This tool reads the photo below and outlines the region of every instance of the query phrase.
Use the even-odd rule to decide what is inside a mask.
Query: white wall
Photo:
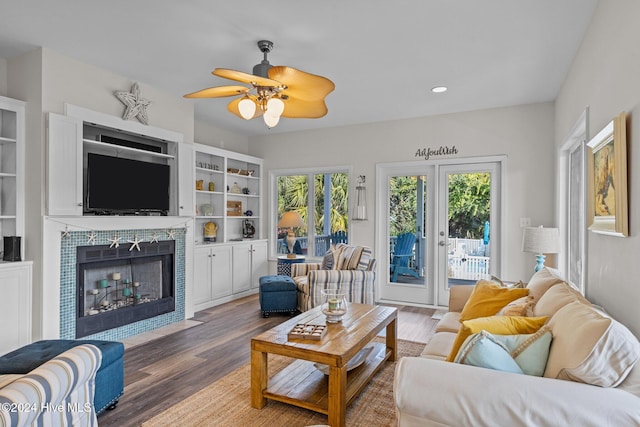
[[[627,138],[628,152],[629,238],[619,238],[588,232],[588,253],[586,291],[588,298],[601,305],[616,318],[629,327],[636,336],[640,336],[640,310],[636,309],[640,297],[640,287],[637,282],[640,275],[640,264],[637,257],[640,252],[640,199],[638,190],[640,186],[640,146],[637,141],[640,136],[640,27],[637,22],[640,15],[640,3],[636,0],[601,0],[596,9],[592,21],[556,101],[556,144],[560,145],[585,107],[589,107],[589,135],[593,136],[622,111],[628,112]]]
[[[416,150],[424,147],[455,146],[458,151],[457,157],[507,155],[505,217],[504,229],[506,238],[503,278],[509,280],[529,280],[535,263],[534,255],[521,253],[521,238],[520,217],[530,217],[534,225],[554,226],[553,172],[554,165],[553,104],[544,103],[413,119],[301,132],[268,135],[250,138],[250,154],[265,158],[265,170],[343,165],[352,167],[353,175],[365,175],[367,179],[367,196],[369,221],[352,223],[352,242],[374,247],[375,165],[379,163],[415,161]],[[268,192],[266,179],[263,195]]]
[[[243,135],[239,135],[216,127],[200,120],[195,120],[194,127],[194,141],[203,144],[228,150],[245,154],[249,154],[248,143],[248,137]],[[229,114],[225,112],[224,114]]]

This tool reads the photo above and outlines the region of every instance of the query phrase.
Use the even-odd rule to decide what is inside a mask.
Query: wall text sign
[[[431,148],[420,148],[415,152],[415,157],[422,157],[426,160],[429,160],[431,157],[436,156],[454,155],[458,153],[457,147],[453,146],[451,147],[447,146],[441,146],[435,149]]]

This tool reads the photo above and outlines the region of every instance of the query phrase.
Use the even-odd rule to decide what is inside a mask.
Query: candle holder
[[[337,289],[323,289],[321,292],[323,300],[321,308],[322,313],[325,314],[327,323],[338,323],[342,321],[343,317],[347,312],[348,307],[347,304],[346,293]]]

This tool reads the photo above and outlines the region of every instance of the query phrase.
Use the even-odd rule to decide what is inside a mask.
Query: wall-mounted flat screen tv
[[[85,212],[100,214],[134,214],[157,213],[164,215],[168,213],[170,205],[170,169],[169,165],[115,157],[92,153],[88,153],[87,164],[87,183],[85,207]]]

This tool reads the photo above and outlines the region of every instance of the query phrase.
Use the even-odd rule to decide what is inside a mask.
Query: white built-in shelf
[[[196,190],[196,193],[201,194],[219,195],[223,195],[225,193],[218,191],[198,190]]]
[[[16,219],[16,216],[14,215],[0,215],[0,220],[5,219]]]
[[[209,216],[203,216],[200,215],[195,217],[195,218],[200,219],[223,219],[223,216],[219,215]]]
[[[86,139],[83,139],[83,143],[91,146],[111,150],[115,150],[117,153],[124,152],[149,155],[149,156],[167,159],[173,159],[176,157],[172,155],[145,150],[127,147],[104,142]]]
[[[15,179],[16,175],[15,173],[1,173],[0,171],[0,178],[5,177],[14,177]]]
[[[200,167],[197,167],[195,168],[197,172],[212,173],[217,173],[221,174],[224,173],[223,171]]]
[[[230,177],[234,177],[250,179],[258,180],[261,178],[259,177],[246,175],[231,173],[227,173],[227,176]]]
[[[0,136],[0,145],[7,144],[14,144],[16,143],[16,139],[14,138],[9,138]]]
[[[253,198],[257,198],[261,196],[254,194],[235,193],[233,193],[229,192],[228,195],[232,197],[238,197]]]

